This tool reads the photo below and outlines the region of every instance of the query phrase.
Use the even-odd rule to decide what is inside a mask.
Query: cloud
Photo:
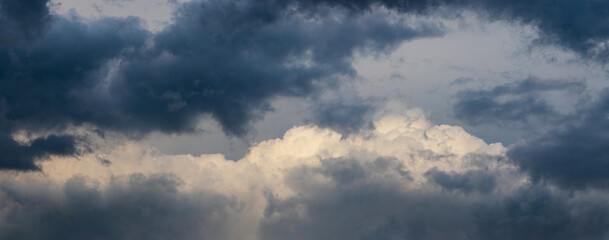
[[[0,136],[0,149],[4,153],[0,157],[0,165],[4,166],[4,168],[17,169],[38,169],[38,166],[34,165],[33,160],[51,155],[71,155],[77,153],[76,141],[75,137],[66,135],[53,135],[43,138],[38,138],[36,139],[28,145],[22,145],[17,142],[8,136]]]
[[[249,120],[260,118],[263,113],[270,110],[269,100],[277,96],[307,96],[337,83],[335,77],[354,74],[351,64],[351,56],[356,51],[370,51],[375,52],[389,49],[403,41],[421,37],[437,36],[442,32],[438,26],[425,24],[412,25],[401,19],[390,23],[387,13],[379,10],[354,17],[339,8],[320,8],[311,9],[271,2],[253,3],[246,1],[239,5],[222,1],[201,2],[189,3],[180,8],[174,25],[154,37],[155,45],[144,59],[131,61],[124,70],[124,78],[113,83],[110,90],[125,104],[117,107],[141,124],[134,125],[170,131],[183,131],[193,127],[196,119],[206,112],[219,121],[226,132],[235,135],[243,135],[247,131]],[[144,83],[139,79],[148,79]]]
[[[488,144],[457,126],[431,124],[417,109],[398,116],[386,116],[369,124],[365,116],[373,107],[347,103],[325,106],[315,110],[318,125],[293,127],[281,138],[264,141],[251,147],[247,155],[238,161],[227,161],[223,155],[165,155],[130,142],[112,149],[97,149],[75,132],[74,128],[92,129],[103,137],[108,131],[136,138],[151,132],[180,133],[195,131],[197,121],[206,115],[217,120],[228,135],[244,136],[251,122],[271,110],[269,102],[283,96],[308,97],[342,84],[339,79],[356,75],[351,65],[355,53],[374,54],[390,51],[404,41],[443,35],[443,25],[427,21],[415,21],[397,12],[429,13],[438,6],[484,10],[489,18],[532,24],[540,29],[540,41],[564,46],[587,58],[606,61],[606,28],[596,24],[606,23],[605,3],[589,1],[578,2],[473,1],[331,1],[313,1],[313,5],[303,1],[197,1],[178,6],[174,24],[155,34],[143,29],[138,18],[105,18],[85,23],[76,16],[50,16],[45,1],[0,1],[0,97],[0,169],[42,170],[38,172],[0,172],[0,234],[1,238],[184,239],[407,239],[602,239],[608,235],[606,136],[607,94],[577,112],[579,116],[563,119],[558,110],[534,94],[583,88],[580,82],[562,81],[545,82],[535,78],[490,89],[465,92],[458,96],[457,112],[463,120],[475,124],[536,118],[558,122],[560,128],[506,149],[500,144]],[[543,6],[554,2],[553,9]],[[54,161],[37,161],[47,157]]]
[[[310,125],[291,128],[282,138],[264,141],[252,147],[247,155],[238,161],[228,161],[221,155],[164,155],[133,143],[108,150],[85,154],[76,160],[71,157],[57,157],[52,161],[41,162],[42,172],[0,173],[0,233],[2,237],[33,239],[64,238],[121,239],[141,238],[204,239],[402,239],[406,238],[427,239],[600,239],[607,235],[608,194],[603,191],[563,191],[545,183],[533,183],[505,158],[505,148],[499,144],[487,144],[458,127],[432,124],[425,119],[422,111],[414,110],[401,115],[387,116],[373,122],[375,127],[344,138],[334,131]],[[100,159],[112,160],[112,164],[101,164]]]
[[[319,127],[327,127],[337,131],[345,135],[356,132],[365,127],[370,127],[372,123],[370,119],[375,107],[371,104],[364,101],[365,100],[357,99],[363,102],[337,102],[327,103],[321,102],[313,109],[314,121]]]
[[[508,126],[521,125],[525,125],[537,122],[552,122],[556,123],[562,121],[565,117],[549,102],[552,102],[542,95],[545,93],[557,92],[564,95],[574,95],[580,98],[586,87],[584,82],[571,80],[553,79],[542,79],[535,77],[531,77],[520,81],[508,83],[494,87],[488,90],[466,90],[459,92],[456,96],[456,102],[454,105],[454,113],[456,118],[471,125],[490,124]]]
[[[432,169],[426,173],[426,176],[432,181],[448,190],[459,190],[468,193],[472,191],[477,191],[483,193],[488,193],[492,191],[495,187],[496,183],[494,177],[487,171],[471,170],[461,174],[457,173],[447,173],[436,169]]]
[[[108,61],[141,46],[146,38],[147,33],[139,28],[137,19],[105,19],[93,22],[88,25],[61,17],[54,17],[52,25],[44,26],[44,37],[34,40],[29,44],[13,47],[6,45],[0,46],[0,120],[0,137],[5,153],[0,164],[0,168],[27,170],[37,169],[34,161],[49,154],[76,154],[77,143],[83,139],[62,133],[63,129],[98,119],[102,115],[111,112],[110,107],[102,102],[95,89],[101,85],[99,76],[103,74],[104,68]],[[14,140],[13,135],[20,131],[25,131],[33,135],[40,133],[54,136],[31,139],[32,146],[25,145]]]
[[[356,1],[336,0],[311,0],[313,1],[346,6],[352,9],[360,11],[379,5],[405,12],[418,12],[429,13],[438,8],[442,8],[449,11],[453,9],[459,10],[468,9],[474,10],[491,21],[502,20],[533,25],[539,30],[538,42],[544,44],[555,44],[574,51],[587,59],[594,59],[603,62],[607,62],[609,49],[607,45],[609,38],[609,27],[605,24],[609,21],[606,12],[609,7],[609,3],[603,1],[587,0],[577,2],[546,0],[532,2],[525,0],[508,1],[498,0],[382,0],[360,0]]]
[[[49,14],[48,1],[40,0],[17,1],[3,0],[0,4],[1,31],[6,38],[0,42],[0,96],[2,108],[1,138],[14,157],[3,162],[21,162],[0,165],[4,169],[36,169],[35,160],[54,153],[43,149],[29,156],[18,155],[21,144],[10,140],[17,131],[25,131],[37,135],[48,135],[50,130],[59,137],[71,137],[61,131],[74,126],[89,126],[100,131],[116,131],[132,137],[142,136],[155,131],[170,133],[193,132],[200,117],[211,117],[219,122],[228,135],[242,136],[246,134],[252,121],[273,110],[269,101],[282,96],[306,97],[340,84],[340,77],[353,77],[355,73],[351,65],[354,53],[381,53],[390,51],[404,41],[425,37],[437,37],[443,34],[442,24],[412,19],[402,13],[429,14],[437,7],[478,10],[488,13],[490,18],[534,24],[541,32],[540,40],[564,46],[590,58],[602,59],[606,52],[604,45],[607,35],[605,27],[594,27],[606,20],[606,15],[597,10],[607,6],[593,1],[583,1],[573,4],[561,1],[550,11],[541,3],[473,0],[465,1],[265,1],[196,1],[178,5],[175,15],[175,22],[164,30],[154,34],[143,29],[137,18],[105,18],[85,24],[76,17],[65,17]],[[463,113],[485,108],[497,113],[506,113],[506,118],[519,118],[525,115],[552,115],[552,111],[545,103],[534,98],[525,98],[507,105],[487,106],[481,103],[486,99],[469,99],[463,102]],[[347,133],[366,123],[358,117],[369,108],[363,105],[341,106],[343,112],[321,107],[314,117],[321,123]],[[511,109],[522,105],[529,105],[528,109]],[[77,141],[73,141],[72,148],[76,149]]]
[[[38,36],[51,19],[47,5],[48,0],[2,0],[0,3],[0,34],[0,47],[15,45],[19,45],[22,41],[29,41]]]
[[[519,82],[500,85],[488,90],[468,90],[460,92],[457,96],[457,102],[454,106],[455,116],[460,120],[472,125],[483,124],[512,127],[527,126],[530,132],[526,138],[510,147],[507,156],[512,161],[535,182],[545,182],[568,190],[583,190],[589,188],[607,189],[609,181],[605,172],[609,165],[609,153],[604,147],[609,140],[606,135],[609,129],[606,123],[608,95],[606,89],[600,90],[597,97],[590,99],[584,83],[579,81],[547,80],[530,78]],[[558,112],[567,108],[559,102],[563,99],[548,99],[544,94],[550,92],[558,92],[562,98],[566,96],[575,96],[574,110]]]
[[[262,222],[262,235],[264,239],[408,239],[553,239],[602,239],[606,234],[608,206],[602,201],[588,202],[580,199],[567,197],[562,193],[554,193],[543,187],[525,185],[504,196],[494,197],[487,195],[476,197],[421,190],[399,191],[400,182],[389,186],[378,182],[373,176],[359,180],[358,184],[317,185],[302,187],[300,195],[281,201],[269,197],[269,204],[272,208]],[[305,186],[314,175],[299,176]]]
[[[155,35],[143,29],[140,20],[134,17],[122,18],[105,18],[85,23],[77,17],[50,16],[46,7],[47,1],[18,1],[4,0],[1,4],[1,19],[14,25],[3,25],[2,31],[14,33],[16,43],[30,37],[30,28],[40,32],[24,44],[0,43],[0,69],[1,133],[6,149],[16,149],[21,144],[11,140],[11,136],[19,131],[42,135],[54,130],[59,135],[66,135],[62,131],[74,127],[90,127],[102,131],[116,131],[132,137],[139,137],[151,132],[177,133],[194,132],[199,119],[208,115],[218,121],[227,134],[241,136],[247,133],[251,121],[262,118],[263,114],[271,110],[270,101],[279,96],[305,97],[337,85],[339,76],[354,76],[351,61],[354,53],[376,53],[390,50],[404,41],[424,37],[441,36],[442,25],[421,21],[412,22],[390,11],[381,8],[356,16],[339,7],[317,6],[302,6],[294,2],[258,2],[194,1],[177,7],[174,23]],[[19,151],[13,150],[12,158],[3,162],[0,168],[28,170],[36,169],[33,156],[45,156],[54,152],[43,151],[26,156],[18,155]]]
[[[220,229],[224,223],[228,211],[234,211],[237,206],[228,199],[220,196],[203,192],[184,194],[177,191],[181,181],[174,176],[161,174],[148,176],[134,174],[129,176],[112,178],[106,187],[102,188],[90,185],[86,178],[77,176],[70,179],[59,189],[39,191],[47,186],[43,183],[4,182],[0,190],[6,212],[2,212],[4,217],[0,237],[8,239],[166,239],[199,239],[202,235],[207,239],[223,239]]]
[[[606,88],[597,100],[581,107],[578,112],[574,113],[573,119],[565,122],[558,127],[510,148],[507,155],[535,180],[551,182],[562,187],[570,189],[599,188],[608,188],[609,182],[606,172],[609,166],[609,153],[605,145],[609,140],[607,136],[609,129],[606,122],[609,108],[609,95]]]

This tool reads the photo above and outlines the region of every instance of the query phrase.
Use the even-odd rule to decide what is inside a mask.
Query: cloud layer
[[[607,66],[609,3],[592,0],[573,1],[403,0],[230,0],[198,0],[176,5],[172,24],[152,33],[138,17],[85,19],[74,12],[62,16],[53,11],[48,0],[0,0],[0,239],[518,239],[606,239],[609,235],[609,174],[608,127],[609,91],[593,86],[583,77],[548,78],[541,76],[513,79],[504,84],[492,78],[474,89],[470,80],[446,87],[458,89],[452,106],[455,119],[469,126],[491,125],[509,131],[529,131],[521,141],[507,147],[499,143],[489,144],[460,127],[429,122],[422,110],[378,111],[377,107],[394,99],[364,99],[356,89],[344,90],[360,77],[352,63],[363,57],[382,57],[406,42],[441,37],[453,30],[443,25],[472,11],[479,21],[506,22],[518,27],[532,27],[536,35],[527,44],[558,47],[578,57],[576,61]],[[312,124],[290,128],[281,138],[262,141],[251,146],[245,156],[233,162],[222,155],[166,155],[138,141],[151,135],[200,133],[201,119],[213,120],[226,136],[247,137],[253,123],[275,109],[271,105],[283,97],[309,102],[306,119]],[[387,73],[395,81],[418,83],[400,75]]]
[[[236,162],[225,160],[222,155],[164,155],[133,143],[100,153],[85,155],[77,161],[71,158],[60,158],[42,163],[43,174],[35,172],[15,174],[3,173],[0,181],[2,237],[29,239],[65,238],[118,239],[148,238],[155,239],[307,239],[446,239],[599,239],[607,234],[607,193],[594,191],[589,192],[567,193],[547,185],[531,182],[505,159],[505,148],[499,144],[487,144],[458,127],[445,125],[434,125],[427,121],[420,110],[412,110],[402,115],[388,116],[376,121],[373,129],[344,138],[334,131],[313,126],[303,126],[290,129],[283,138],[265,141],[253,146],[244,158]]]
[[[77,142],[74,136],[62,135],[67,127],[88,125],[101,131],[117,131],[130,136],[141,136],[153,131],[170,133],[193,132],[199,119],[208,115],[219,122],[227,134],[242,136],[247,132],[249,123],[271,110],[269,101],[280,96],[306,97],[339,83],[338,77],[354,75],[350,62],[354,52],[376,52],[389,50],[403,41],[423,37],[439,36],[442,32],[440,25],[424,22],[409,22],[387,10],[379,9],[354,17],[342,8],[303,6],[296,3],[271,1],[257,2],[194,1],[180,6],[175,14],[175,23],[155,35],[142,28],[138,18],[104,18],[84,24],[77,16],[70,17],[50,15],[44,1],[21,1],[1,1],[4,36],[9,37],[0,44],[0,103],[2,148],[13,157],[2,158],[0,168],[30,170],[35,168],[34,159],[51,154],[74,154]],[[62,151],[24,146],[10,139],[19,131],[35,134],[58,134],[45,140],[65,139],[52,144],[63,144]],[[34,137],[33,141],[45,141]]]

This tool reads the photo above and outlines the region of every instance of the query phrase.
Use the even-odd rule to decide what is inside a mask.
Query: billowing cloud
[[[354,53],[386,51],[406,40],[422,37],[439,36],[442,32],[440,25],[421,21],[414,22],[381,8],[356,16],[341,8],[302,6],[296,3],[271,1],[259,2],[194,1],[180,6],[175,14],[175,23],[155,35],[142,28],[138,18],[105,18],[85,23],[75,17],[49,16],[45,1],[18,2],[6,0],[1,3],[3,21],[10,22],[1,31],[14,33],[16,43],[31,36],[30,27],[40,33],[24,44],[14,44],[7,40],[0,47],[0,96],[2,148],[12,152],[11,157],[1,161],[0,168],[21,169],[35,169],[34,158],[57,153],[72,154],[66,151],[60,152],[36,148],[28,148],[29,155],[20,154],[21,144],[11,140],[11,136],[20,131],[36,134],[48,134],[49,130],[57,132],[56,138],[67,139],[71,136],[62,136],[62,130],[72,126],[91,126],[102,131],[117,131],[132,136],[139,136],[154,131],[170,133],[195,131],[197,121],[204,116],[210,116],[217,120],[228,134],[242,136],[247,132],[249,123],[271,109],[269,101],[278,96],[307,96],[338,84],[338,76],[352,76],[351,58]],[[63,149],[76,149],[75,142],[63,141],[66,145]]]
[[[103,85],[100,78],[108,61],[121,55],[134,51],[134,46],[141,46],[146,38],[147,33],[139,28],[136,19],[104,19],[88,25],[61,17],[54,17],[52,25],[44,27],[44,37],[19,47],[0,46],[0,120],[0,147],[6,152],[2,157],[0,168],[21,169],[37,169],[33,161],[38,157],[43,157],[48,154],[73,154],[77,148],[76,143],[78,137],[61,134],[61,130],[73,125],[79,125],[109,113],[109,107],[95,90]],[[31,143],[25,144],[15,141],[12,136],[19,131],[52,133],[50,137],[32,139]]]
[[[76,18],[48,14],[48,1],[23,1],[3,0],[0,4],[3,37],[0,48],[0,87],[3,147],[19,157],[1,161],[20,163],[3,164],[0,168],[35,169],[34,159],[55,153],[74,154],[67,151],[60,152],[33,148],[29,157],[19,153],[23,145],[10,139],[18,130],[34,133],[52,130],[55,137],[63,139],[75,138],[61,133],[66,127],[87,125],[102,130],[119,131],[131,136],[140,136],[156,130],[167,133],[193,132],[200,117],[210,116],[219,122],[226,133],[239,136],[246,134],[250,123],[272,109],[268,101],[281,96],[309,96],[340,83],[339,76],[353,77],[355,73],[351,65],[353,53],[377,53],[389,50],[406,40],[442,35],[443,31],[440,24],[409,18],[402,13],[430,13],[438,7],[475,10],[492,18],[532,24],[540,28],[540,41],[560,44],[587,57],[602,59],[606,52],[604,42],[608,31],[598,23],[606,22],[605,4],[584,0],[573,6],[566,2],[555,3],[554,12],[544,8],[544,4],[525,1],[330,1],[227,1],[194,1],[177,6],[174,23],[156,34],[144,30],[137,18],[104,18],[86,24]],[[338,111],[321,108],[315,119],[328,126],[338,117],[338,122],[354,126],[331,126],[347,133],[365,123],[357,119],[369,108],[365,105],[352,105]],[[532,105],[528,112],[549,112],[547,106],[531,98],[523,101]],[[67,145],[62,149],[76,149],[76,142],[62,141]]]
[[[480,79],[457,86],[462,92],[456,95],[455,118],[471,125],[494,124],[508,129],[530,124],[530,137],[510,146],[485,142],[457,126],[432,124],[421,110],[376,113],[376,105],[362,100],[355,89],[346,92],[344,83],[360,77],[352,65],[358,57],[381,57],[406,41],[443,36],[447,31],[440,19],[456,17],[464,11],[472,11],[482,21],[507,21],[535,28],[534,43],[557,45],[584,59],[607,63],[607,3],[591,0],[571,1],[403,0],[390,1],[296,0],[197,0],[177,5],[172,23],[157,31],[147,30],[138,17],[85,19],[74,13],[61,16],[49,9],[49,0],[0,0],[0,170],[0,239],[466,239],[603,239],[609,236],[608,152],[607,91],[598,94],[583,81],[537,77],[475,89],[464,89]],[[137,141],[151,133],[177,134],[198,132],[201,118],[213,119],[228,136],[246,136],[253,122],[272,110],[272,102],[283,97],[305,99],[325,105],[307,105],[312,124],[290,128],[283,137],[255,143],[243,158],[231,162],[223,155],[166,155]],[[562,109],[562,97],[569,95],[577,101],[564,100],[574,109]],[[403,76],[394,80],[417,84]]]
[[[354,17],[341,8],[316,7],[312,9],[293,4],[270,1],[256,2],[244,1],[238,4],[224,1],[190,2],[181,7],[172,26],[154,37],[154,47],[146,53],[145,58],[134,60],[125,65],[123,76],[111,85],[111,93],[121,100],[122,105],[116,107],[127,114],[134,127],[159,129],[169,131],[182,131],[194,127],[195,120],[202,114],[209,113],[220,122],[227,133],[237,135],[245,134],[250,119],[260,118],[262,113],[270,110],[268,99],[278,96],[306,96],[336,84],[338,75],[354,75],[351,65],[351,58],[354,51],[375,52],[386,50],[405,40],[428,36],[436,36],[441,33],[440,26],[426,23],[412,23],[401,17],[390,20],[391,12],[379,9]]]
[[[164,155],[133,143],[102,152],[86,154],[77,161],[69,157],[41,163],[43,173],[1,173],[0,192],[3,200],[0,209],[1,237],[31,239],[63,238],[122,239],[142,238],[205,239],[388,239],[394,238],[441,239],[445,238],[468,239],[599,239],[607,233],[607,194],[599,191],[564,193],[547,185],[530,183],[504,156],[506,149],[499,144],[487,144],[458,127],[445,125],[434,125],[425,120],[421,111],[414,110],[399,116],[388,116],[374,122],[374,128],[345,138],[333,131],[313,126],[303,126],[290,129],[282,138],[265,141],[253,146],[244,158],[236,162],[227,160],[221,155]],[[98,158],[109,160],[113,164],[102,164]]]

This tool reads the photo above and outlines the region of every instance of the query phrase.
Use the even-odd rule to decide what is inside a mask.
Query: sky
[[[389,239],[609,239],[609,27],[609,1],[593,0],[197,0],[0,0],[0,239]]]

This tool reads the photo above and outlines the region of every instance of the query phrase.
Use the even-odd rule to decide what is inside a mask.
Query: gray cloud
[[[554,2],[504,1],[269,1],[255,2],[195,1],[178,6],[175,23],[154,36],[140,27],[137,19],[103,19],[90,24],[85,24],[73,19],[49,15],[45,0],[14,1],[2,0],[0,4],[1,31],[5,37],[0,43],[0,96],[2,100],[2,139],[17,157],[20,144],[11,140],[11,135],[20,129],[32,132],[89,124],[104,130],[119,131],[135,137],[155,130],[169,133],[193,131],[200,116],[211,116],[219,122],[227,134],[241,136],[246,134],[251,121],[262,118],[264,113],[272,110],[269,101],[278,96],[308,96],[338,83],[337,76],[352,76],[351,58],[354,51],[373,52],[388,51],[403,41],[421,37],[442,35],[442,26],[422,23],[408,24],[404,20],[390,21],[380,6],[404,12],[427,13],[440,6],[459,9],[474,9],[492,18],[533,24],[541,30],[540,42],[548,42],[569,48],[589,58],[603,59],[607,51],[602,44],[609,33],[602,23],[607,21],[607,4],[594,1],[581,1],[576,4],[565,1]],[[345,113],[323,109],[316,115],[320,123],[348,132],[363,124],[358,118],[367,106],[344,106]],[[519,118],[529,114],[552,115],[550,107],[534,98],[524,98],[493,112],[508,114],[504,117]],[[0,166],[4,168],[35,169],[34,157],[25,157],[8,160],[23,162]],[[462,112],[495,106],[484,106],[485,99],[469,99]],[[54,152],[41,150],[31,156],[45,156]],[[64,141],[67,149],[74,148],[76,142]],[[528,109],[508,109],[516,106],[529,105]]]
[[[12,239],[135,239],[448,239],[605,239],[609,231],[609,195],[605,190],[573,191],[563,190],[545,182],[530,182],[512,163],[504,159],[505,148],[498,144],[487,144],[463,131],[460,127],[441,125],[434,126],[412,113],[401,117],[391,116],[375,122],[376,129],[342,138],[335,132],[310,126],[292,128],[283,138],[269,140],[252,147],[248,155],[237,162],[227,161],[220,155],[176,156],[161,155],[133,144],[119,147],[103,157],[115,160],[111,165],[101,163],[99,154],[87,154],[79,161],[67,158],[43,163],[44,174],[38,172],[0,173],[0,237]]]
[[[496,201],[483,202],[473,205],[472,215],[481,239],[605,239],[608,233],[606,229],[609,222],[607,217],[609,213],[609,207],[606,203],[599,201],[590,201],[579,199],[562,192],[554,191],[540,185],[533,185],[520,188],[511,195]]]
[[[220,122],[227,133],[237,135],[245,134],[250,119],[260,118],[261,114],[271,109],[267,101],[274,96],[307,96],[323,88],[334,85],[336,81],[333,77],[354,74],[349,58],[355,50],[379,51],[395,46],[404,40],[425,36],[437,36],[441,31],[434,25],[424,25],[414,28],[401,21],[390,24],[383,13],[375,12],[352,18],[340,9],[317,8],[313,9],[292,9],[274,1],[238,6],[229,2],[211,1],[203,4],[198,2],[186,4],[179,13],[175,25],[155,37],[155,46],[144,59],[130,62],[124,72],[124,78],[111,86],[113,92],[125,104],[117,107],[127,113],[132,113],[133,121],[142,123],[137,125],[171,131],[179,131],[194,127],[193,122],[200,114],[209,113]],[[139,79],[148,79],[144,83]],[[157,118],[160,113],[164,118]]]
[[[3,182],[0,191],[3,213],[3,224],[0,224],[0,236],[4,239],[204,239],[223,239],[221,228],[225,223],[227,212],[237,209],[237,204],[222,196],[205,193],[183,193],[178,190],[181,181],[173,175],[154,175],[147,177],[139,173],[131,176],[113,179],[107,187],[94,187],[82,177],[74,177],[67,182],[59,192],[54,192],[42,183],[38,186],[31,184],[24,185],[18,182]]]
[[[20,129],[32,132],[59,131],[75,126],[92,125],[102,133],[107,130],[137,136],[154,131],[177,133],[193,131],[200,116],[208,115],[216,119],[228,134],[244,135],[250,122],[272,110],[268,101],[280,96],[309,96],[340,83],[337,77],[355,75],[351,63],[354,52],[387,52],[404,40],[442,35],[442,26],[433,24],[408,24],[405,20],[389,21],[381,5],[404,12],[423,13],[438,6],[468,8],[485,12],[489,18],[533,24],[541,30],[540,42],[560,45],[591,59],[606,61],[607,49],[602,45],[607,39],[607,3],[598,1],[387,1],[312,1],[318,5],[294,1],[197,1],[180,6],[176,13],[176,22],[155,36],[140,27],[138,19],[104,19],[85,24],[75,19],[49,15],[46,1],[0,0],[0,146],[0,169],[38,169],[35,160],[50,155],[69,155],[78,154],[78,136],[57,134],[36,138],[26,145],[12,139]],[[354,158],[307,157],[307,161],[322,159],[320,166],[301,166],[290,157],[274,159],[277,164],[294,164],[284,182],[278,182],[296,194],[283,198],[267,189],[267,205],[257,234],[263,239],[602,239],[607,236],[609,209],[603,190],[607,187],[608,154],[607,150],[609,94],[605,93],[593,104],[580,108],[578,115],[566,121],[545,101],[533,95],[543,92],[583,87],[580,83],[566,82],[543,84],[529,79],[518,83],[500,86],[490,90],[470,91],[458,96],[457,113],[460,119],[476,124],[491,121],[516,121],[560,119],[558,128],[511,148],[507,154],[511,161],[532,178],[533,183],[510,189],[513,180],[495,171],[481,167],[462,171],[431,170],[424,174],[426,182],[416,182],[411,173],[402,169],[409,163],[412,168],[450,162],[461,152],[479,139],[453,138],[460,129],[435,128],[401,132],[396,127],[390,135],[423,132],[424,140],[406,139],[395,143],[401,147],[384,151],[404,154],[403,159],[383,157],[367,162]],[[4,179],[0,182],[0,237],[11,239],[201,239],[223,239],[227,232],[242,230],[230,224],[228,215],[240,212],[243,205],[229,197],[214,193],[181,191],[178,177],[163,175],[135,175],[110,179],[108,186],[97,186],[82,177],[73,177],[57,191],[51,185],[30,182],[19,177]],[[367,124],[358,117],[372,110],[366,106],[339,104],[317,109],[317,120],[323,125],[349,132]],[[120,163],[99,157],[95,160],[108,169]],[[402,146],[421,148],[429,146],[438,151],[409,151]],[[264,166],[277,171],[268,176],[284,175],[280,167]],[[281,158],[294,149],[278,147]],[[437,139],[456,140],[450,144],[438,144]],[[376,148],[388,147],[387,141],[378,141]],[[506,96],[516,97],[504,103],[497,99]],[[185,170],[204,168],[197,162]],[[415,163],[413,156],[426,158]],[[314,133],[302,132],[303,139]],[[393,135],[381,140],[399,139]],[[590,191],[564,191],[586,189]]]
[[[541,81],[537,79],[531,78],[520,82],[501,85],[489,90],[468,90],[458,93],[454,111],[457,118],[469,124],[491,124],[499,126],[516,127],[527,125],[531,130],[530,136],[526,139],[510,148],[507,155],[515,163],[535,181],[547,182],[565,188],[573,190],[589,188],[605,188],[609,186],[609,179],[606,172],[609,167],[609,154],[605,146],[609,140],[606,135],[609,129],[606,124],[607,104],[607,90],[601,91],[597,100],[591,101],[585,93],[585,86],[582,82],[566,81]],[[551,91],[573,95],[578,99],[573,112],[561,113],[539,94]],[[509,99],[501,101],[502,97]]]
[[[359,0],[355,1],[341,0],[311,0],[315,2],[322,2],[343,5],[355,10],[363,10],[375,5],[382,5],[405,12],[430,12],[438,7],[445,7],[449,9],[470,9],[476,11],[490,20],[504,20],[533,25],[540,29],[539,43],[548,44],[554,44],[565,47],[578,53],[584,57],[607,62],[609,50],[605,43],[609,38],[609,18],[607,14],[609,10],[609,2],[593,0],[585,0],[576,2],[565,0],[545,0],[532,2],[525,0],[416,0]]]
[[[347,102],[319,103],[313,110],[314,120],[317,125],[323,127],[328,127],[345,135],[356,132],[364,128],[368,128],[372,127],[372,115],[375,109],[375,106],[360,99],[361,102],[355,102],[351,103]]]
[[[551,122],[556,123],[562,121],[566,117],[560,113],[545,99],[540,94],[546,92],[555,91],[564,94],[570,94],[579,97],[586,87],[584,83],[580,81],[564,80],[556,80],[540,79],[535,77],[531,77],[520,81],[500,85],[488,90],[466,90],[459,92],[456,96],[456,102],[454,105],[454,113],[456,118],[471,125],[490,124],[508,126],[512,126],[516,124],[523,125],[542,121],[546,123]]]
[[[0,110],[0,130],[1,148],[5,150],[0,168],[23,169],[37,169],[34,163],[34,159],[51,154],[64,154],[68,155],[76,153],[78,136],[58,135],[32,140],[32,146],[25,146],[13,140],[11,135],[19,130],[34,132],[64,129],[72,125],[79,125],[96,119],[111,112],[110,107],[101,101],[95,89],[99,83],[96,76],[100,74],[101,68],[111,59],[121,55],[134,46],[141,46],[146,38],[147,33],[139,28],[136,19],[104,19],[87,25],[60,17],[54,17],[52,25],[44,27],[44,37],[34,40],[30,43],[15,48],[8,45],[0,46]]]
[[[156,130],[168,133],[192,132],[201,116],[208,115],[217,120],[228,134],[241,136],[245,134],[251,121],[272,110],[269,101],[278,96],[308,96],[322,89],[338,85],[337,76],[352,76],[351,57],[355,51],[368,52],[387,51],[405,40],[423,37],[439,36],[442,32],[440,25],[389,20],[387,14],[381,10],[355,16],[338,7],[300,5],[295,2],[271,1],[255,2],[195,1],[179,6],[176,15],[176,22],[160,33],[153,35],[140,27],[139,19],[133,18],[120,19],[106,18],[86,24],[76,19],[57,16],[50,17],[44,1],[19,2],[7,0],[0,2],[3,19],[17,25],[1,30],[14,32],[18,42],[31,35],[28,29],[37,29],[41,34],[26,44],[5,43],[0,46],[0,96],[2,107],[2,136],[6,151],[11,150],[12,157],[1,162],[0,168],[25,169],[36,169],[34,157],[19,155],[20,144],[11,140],[11,135],[20,129],[30,132],[57,130],[85,124],[104,130],[118,131],[131,136],[140,136]],[[55,152],[42,149],[31,156],[44,156]],[[66,149],[74,148],[76,142],[63,141]],[[31,153],[38,149],[30,148]]]
[[[605,188],[609,187],[609,179],[607,173],[609,166],[609,151],[606,146],[609,141],[609,125],[607,125],[607,115],[609,111],[609,93],[605,89],[598,100],[586,106],[582,106],[580,110],[574,114],[573,119],[562,124],[556,128],[520,144],[513,146],[508,153],[508,157],[514,161],[535,180],[542,181],[548,181],[569,189],[578,189],[590,187],[598,187]]]
[[[514,124],[528,124],[532,121],[536,121],[531,128],[540,127],[548,133],[543,134],[536,131],[537,135],[512,148],[508,154],[523,170],[531,175],[533,179],[548,181],[563,187],[574,189],[589,187],[606,187],[607,152],[604,147],[607,143],[605,120],[601,115],[606,114],[602,99],[593,107],[587,107],[585,103],[577,103],[575,114],[561,115],[549,102],[534,95],[545,91],[581,89],[583,84],[543,87],[532,85],[517,86],[512,83],[489,91],[466,91],[458,95],[458,102],[455,107],[456,117],[473,125],[485,123],[496,124],[502,127],[514,127]],[[434,1],[379,1],[369,0],[355,1],[327,0],[323,3],[346,5],[355,10],[367,9],[378,4],[406,12],[412,11],[429,12],[440,6],[450,9],[471,9],[492,21],[507,21],[532,25],[539,30],[539,36],[534,43],[559,46],[576,53],[585,60],[597,61],[603,64],[607,63],[609,50],[606,43],[609,38],[609,2],[592,0],[578,1],[555,1],[551,0],[535,1],[442,0]],[[606,94],[600,94],[597,98],[606,99]],[[500,101],[502,97],[509,100]]]
[[[339,161],[335,164],[324,164],[318,168],[304,168],[292,172],[291,188],[299,193],[294,197],[281,200],[267,193],[268,203],[261,229],[262,239],[471,239],[602,239],[607,234],[609,207],[604,201],[588,200],[559,191],[552,191],[545,185],[524,185],[506,194],[495,195],[490,192],[496,174],[483,169],[450,175],[437,170],[430,171],[428,175],[432,181],[447,188],[461,191],[432,191],[420,189],[405,190],[401,187],[409,183],[406,178],[391,178],[393,169],[358,165],[348,161]],[[312,179],[319,179],[319,174],[333,179],[333,183],[323,184]],[[476,187],[480,197],[470,195]],[[458,192],[468,193],[463,195]]]
[[[449,173],[436,169],[432,169],[425,174],[430,180],[441,186],[446,189],[451,191],[455,190],[460,191],[467,193],[474,191],[486,194],[494,190],[496,183],[495,179],[492,174],[485,171],[475,170],[471,170],[464,173]]]
[[[1,0],[0,5],[0,48],[22,44],[22,42],[27,42],[39,36],[44,28],[51,19],[47,6],[48,0]]]

